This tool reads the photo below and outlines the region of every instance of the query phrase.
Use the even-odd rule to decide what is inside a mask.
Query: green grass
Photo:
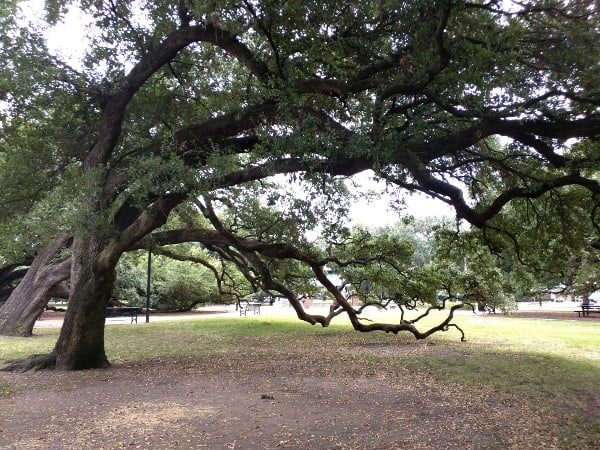
[[[599,400],[598,387],[600,380],[600,323],[588,321],[560,321],[465,315],[457,319],[467,336],[468,342],[459,342],[459,333],[453,330],[436,335],[426,341],[416,341],[409,335],[398,336],[379,333],[364,334],[353,331],[347,323],[336,324],[326,329],[306,324],[293,319],[235,318],[159,323],[135,327],[112,327],[107,330],[107,351],[111,360],[120,362],[142,358],[161,358],[170,356],[227,354],[232,355],[249,346],[256,345],[258,349],[273,341],[278,349],[293,355],[303,351],[310,352],[315,360],[319,360],[319,352],[336,354],[338,348],[367,347],[374,344],[400,346],[403,350],[402,359],[393,354],[357,357],[345,354],[335,356],[347,363],[370,365],[366,359],[377,360],[375,367],[409,368],[440,381],[465,385],[519,398],[526,397],[538,405],[540,413],[560,418],[562,429],[554,431],[565,444],[577,433],[579,443],[600,439],[600,418],[589,416],[589,404]]]
[[[22,358],[34,354],[39,354],[51,351],[57,339],[59,330],[48,328],[44,329],[36,330],[34,336],[25,338],[0,336],[0,362],[10,359]]]
[[[157,322],[130,326],[110,326],[106,328],[106,349],[110,362],[120,364],[139,360],[186,356],[210,357],[214,355],[233,357],[252,347],[268,356],[269,351],[277,351],[294,355],[310,352],[315,361],[325,361],[333,354],[350,364],[397,369],[409,369],[444,383],[455,383],[519,398],[524,397],[538,405],[540,413],[560,418],[562,425],[557,435],[566,442],[576,433],[589,439],[600,439],[599,389],[600,381],[600,323],[586,320],[539,320],[476,315],[462,315],[456,319],[466,334],[468,342],[459,342],[459,332],[453,330],[435,335],[426,341],[416,341],[409,334],[395,335],[379,333],[359,333],[351,330],[349,324],[341,322],[325,329],[290,318],[247,317],[239,318],[206,318],[195,320]],[[0,338],[0,361],[51,351],[58,335],[58,329],[41,329],[31,338]],[[368,350],[379,346],[401,349],[401,358],[394,352],[384,353]],[[364,349],[358,357],[350,351],[340,353],[339,349]],[[10,387],[0,382],[0,394],[10,394]]]
[[[35,336],[28,338],[21,338],[0,336],[0,365],[4,360],[22,358],[34,354],[43,354],[51,351],[58,337],[58,329],[45,329],[39,331]],[[9,395],[15,390],[12,386],[0,379],[0,397]]]

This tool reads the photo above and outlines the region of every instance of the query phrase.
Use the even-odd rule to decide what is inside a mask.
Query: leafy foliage
[[[187,249],[180,249],[174,254],[172,249],[166,253],[183,260],[178,261],[170,257],[159,254],[152,256],[151,268],[150,293],[150,307],[155,310],[162,311],[187,311],[195,307],[207,304],[232,302],[236,299],[219,291],[214,273],[198,263],[198,255],[202,253],[198,248],[187,246]],[[118,301],[142,307],[146,306],[148,268],[146,252],[135,252],[123,256],[119,262],[117,276],[113,295]],[[183,261],[185,254],[197,256],[187,261]],[[242,292],[241,287],[235,286]]]

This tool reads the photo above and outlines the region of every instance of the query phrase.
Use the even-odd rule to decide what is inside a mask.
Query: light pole
[[[151,278],[151,263],[152,257],[151,250],[148,250],[147,276],[146,297],[146,323],[149,323],[150,300]]]

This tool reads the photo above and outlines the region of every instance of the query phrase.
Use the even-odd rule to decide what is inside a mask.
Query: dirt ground
[[[15,394],[0,399],[0,449],[256,449],[509,449],[560,448],[547,425],[552,418],[542,417],[527,401],[483,388],[436,383],[424,373],[415,373],[401,367],[402,357],[416,351],[424,353],[435,350],[429,342],[403,345],[368,345],[334,349],[328,365],[312,364],[310,358],[298,358],[269,347],[267,342],[258,342],[246,353],[233,359],[224,354],[210,358],[193,356],[114,365],[111,369],[75,372],[0,373],[0,378],[16,389]],[[347,362],[365,353],[386,356],[386,365],[392,351],[399,364],[392,369],[376,362],[361,367]],[[324,335],[323,346],[329,345]]]

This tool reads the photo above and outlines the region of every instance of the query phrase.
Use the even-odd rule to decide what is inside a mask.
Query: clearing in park
[[[419,341],[407,336],[355,332],[342,322],[327,329],[307,326],[276,307],[263,307],[260,315],[243,317],[231,310],[165,317],[152,316],[150,324],[130,325],[127,320],[109,319],[107,330],[107,348],[113,365],[112,369],[69,372],[1,373],[0,449],[23,449],[92,448],[194,449],[201,448],[271,449],[453,449],[596,448],[600,438],[600,398],[597,387],[600,376],[600,317],[580,318],[572,311],[520,311],[511,316],[464,313],[458,318],[467,335],[467,342],[460,342],[458,331]],[[0,360],[50,349],[57,337],[57,314],[48,312],[37,325],[34,339],[0,338]]]

